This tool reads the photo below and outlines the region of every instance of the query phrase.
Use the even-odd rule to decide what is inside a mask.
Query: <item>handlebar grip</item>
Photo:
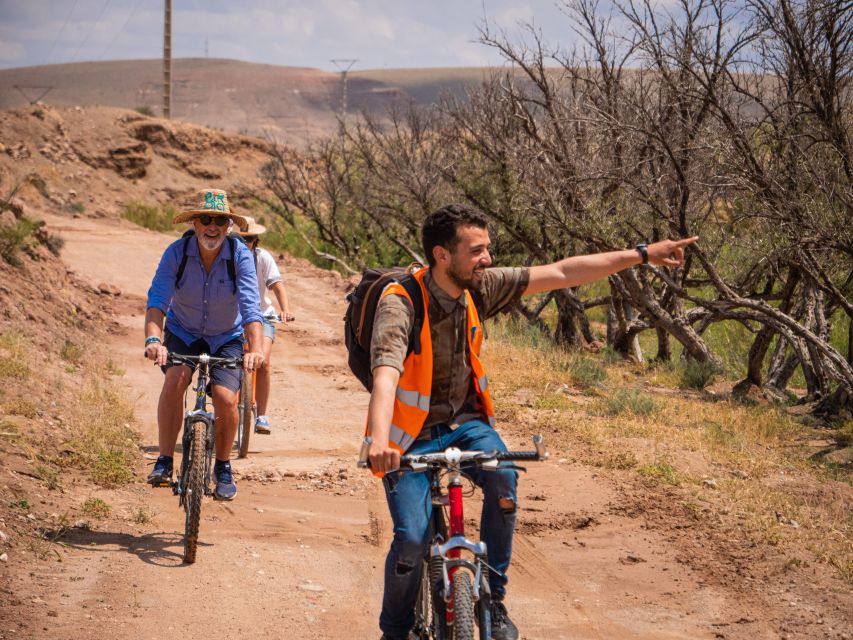
[[[535,451],[509,451],[498,453],[496,457],[498,460],[531,461],[536,461],[540,459],[539,453]]]

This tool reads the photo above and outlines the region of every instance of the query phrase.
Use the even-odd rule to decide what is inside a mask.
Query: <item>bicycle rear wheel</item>
[[[240,389],[240,394],[238,402],[238,431],[237,438],[238,458],[245,458],[248,454],[249,441],[251,433],[253,429],[254,411],[254,378],[253,374],[248,374],[244,372]]]
[[[189,451],[185,451],[183,455],[189,455],[189,460],[186,468],[187,478],[184,505],[186,512],[183,562],[188,563],[195,563],[202,501],[205,491],[205,480],[204,476],[205,464],[205,450],[207,426],[203,420],[197,420],[189,425],[191,432]]]
[[[474,640],[474,621],[475,617],[472,585],[469,573],[463,570],[458,570],[453,574],[451,598],[453,610],[453,624],[449,626],[451,640]]]

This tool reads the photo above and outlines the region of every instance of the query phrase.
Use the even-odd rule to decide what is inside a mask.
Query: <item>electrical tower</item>
[[[332,59],[331,61],[339,70],[341,74],[341,102],[340,115],[342,119],[346,119],[347,107],[347,73],[358,60],[356,59]]]

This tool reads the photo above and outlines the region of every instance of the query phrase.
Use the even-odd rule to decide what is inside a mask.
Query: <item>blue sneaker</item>
[[[173,470],[173,457],[159,455],[155,463],[154,468],[147,478],[147,482],[154,487],[167,486],[171,483]]]
[[[231,466],[229,461],[224,462],[216,460],[214,467],[213,474],[216,482],[216,486],[214,492],[214,498],[228,501],[233,500],[236,495],[237,491],[236,485],[233,479]]]
[[[267,416],[258,416],[254,428],[256,433],[263,434],[271,434],[270,424]]]

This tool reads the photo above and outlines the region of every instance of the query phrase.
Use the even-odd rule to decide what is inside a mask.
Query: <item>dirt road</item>
[[[67,540],[72,549],[50,574],[33,577],[51,590],[45,605],[42,638],[152,639],[267,638],[376,638],[383,561],[389,540],[390,523],[379,483],[353,467],[368,398],[347,371],[340,337],[344,286],[337,276],[287,260],[282,270],[297,322],[285,328],[273,351],[272,435],[253,437],[249,459],[235,462],[239,493],[234,503],[204,502],[197,563],[189,567],[181,563],[183,515],[170,491],[150,489],[141,483],[120,490],[97,493],[119,513],[137,511],[141,505],[154,517],[145,524],[130,520],[73,532]],[[777,638],[741,592],[710,584],[679,561],[671,539],[625,509],[625,497],[592,470],[555,456],[552,461],[532,466],[520,486],[521,509],[510,576],[509,610],[526,639],[636,639]],[[121,223],[57,218],[48,223],[67,240],[62,258],[86,281],[116,285],[128,301],[128,314],[118,319],[125,330],[110,346],[124,371],[123,382],[135,406],[146,451],[153,458],[156,453],[156,402],[163,376],[142,358],[142,303],[160,255],[171,238]],[[508,440],[520,448],[528,443],[519,435]],[[476,514],[476,504],[470,501],[469,515]]]

